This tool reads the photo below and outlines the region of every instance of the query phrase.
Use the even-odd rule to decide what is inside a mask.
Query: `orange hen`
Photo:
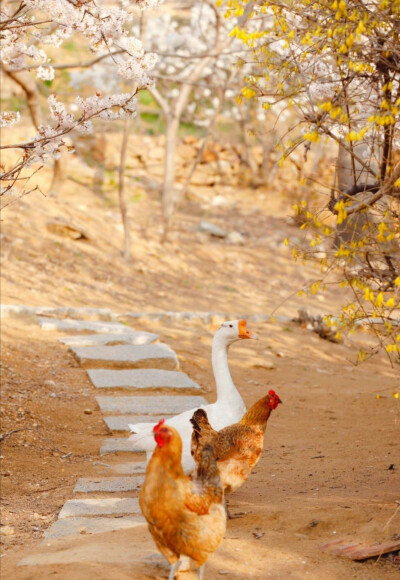
[[[210,444],[213,448],[225,494],[230,493],[238,489],[246,480],[261,456],[267,422],[272,410],[276,408],[281,401],[274,391],[270,390],[268,395],[256,402],[244,415],[240,421],[219,431],[215,431],[209,423],[207,415],[203,409],[198,409],[193,415],[191,421],[193,426],[192,441],[192,455],[197,461],[206,445]]]
[[[212,446],[206,443],[197,454],[197,472],[191,479],[185,475],[181,464],[182,441],[177,431],[162,421],[154,427],[154,436],[157,444],[146,470],[145,480],[140,494],[139,501],[142,512],[148,523],[150,532],[159,550],[171,565],[169,580],[173,580],[175,573],[179,567],[181,555],[189,556],[199,567],[199,580],[204,578],[204,565],[209,555],[216,550],[223,538],[226,527],[226,517],[223,505],[223,490]]]

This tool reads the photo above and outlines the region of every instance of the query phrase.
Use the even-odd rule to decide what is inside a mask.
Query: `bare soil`
[[[357,563],[321,552],[320,545],[343,537],[372,543],[393,538],[400,533],[400,513],[387,525],[400,498],[400,399],[393,396],[399,389],[399,368],[392,368],[384,354],[355,367],[359,344],[370,339],[364,333],[343,344],[332,344],[291,323],[278,322],[248,325],[260,335],[260,341],[234,344],[229,354],[234,379],[248,406],[273,387],[284,402],[270,417],[263,456],[247,483],[229,499],[231,511],[245,515],[229,522],[225,541],[207,564],[206,579],[229,578],[283,580],[390,580],[399,577],[399,566],[392,556]],[[27,305],[109,307],[118,313],[133,311],[198,310],[243,313],[268,313],[284,302],[277,314],[292,316],[301,305],[315,312],[337,313],[346,298],[333,289],[309,303],[295,292],[315,278],[314,269],[295,264],[283,242],[287,235],[299,235],[299,230],[287,222],[284,201],[273,192],[228,188],[200,188],[181,207],[167,244],[160,244],[160,205],[155,196],[142,190],[140,201],[130,204],[134,242],[132,262],[124,262],[120,255],[122,239],[115,196],[109,192],[106,200],[70,180],[63,196],[46,198],[36,193],[7,208],[3,216],[2,302]],[[1,478],[3,532],[1,568],[4,580],[63,579],[144,580],[167,577],[166,569],[147,556],[156,552],[150,536],[143,528],[43,543],[42,533],[55,519],[64,502],[71,497],[77,478],[101,472],[99,447],[107,432],[95,400],[95,390],[66,347],[56,341],[61,334],[42,331],[33,319],[8,318],[2,321],[2,455]],[[161,323],[140,318],[134,328],[157,332],[177,353],[183,370],[201,385],[209,401],[216,397],[210,362],[211,339],[219,320],[208,325],[198,322]],[[240,230],[246,237],[245,246],[234,246],[195,231],[199,220],[205,218],[229,230]],[[85,229],[89,240],[72,240],[49,231],[45,224],[56,216]],[[36,567],[16,566],[28,553],[54,554],[54,561]],[[224,195],[228,203],[225,208],[211,206],[215,194]],[[277,368],[268,371],[258,365],[266,360]],[[85,171],[72,160],[69,172]],[[82,561],[73,563],[79,553]]]

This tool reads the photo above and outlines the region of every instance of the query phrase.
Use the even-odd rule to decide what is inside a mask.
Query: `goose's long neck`
[[[230,372],[228,362],[228,346],[224,338],[217,335],[214,336],[212,347],[212,366],[217,388],[217,398],[219,401],[226,400],[228,405],[237,404],[235,403],[244,405],[243,401],[233,382]]]

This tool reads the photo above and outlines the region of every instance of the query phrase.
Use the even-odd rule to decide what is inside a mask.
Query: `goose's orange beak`
[[[246,321],[242,319],[240,320],[239,321],[239,333],[238,335],[240,339],[258,339],[257,335],[249,330],[247,329],[246,322]]]

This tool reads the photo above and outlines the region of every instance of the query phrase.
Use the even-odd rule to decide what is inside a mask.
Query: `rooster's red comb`
[[[161,419],[157,425],[155,425],[154,429],[153,427],[153,432],[156,433],[165,422],[165,418]]]

